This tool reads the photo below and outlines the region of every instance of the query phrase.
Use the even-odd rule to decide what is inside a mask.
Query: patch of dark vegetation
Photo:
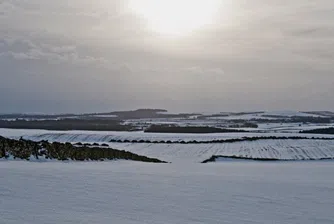
[[[75,118],[81,120],[95,120],[108,121],[112,120],[116,121],[119,120],[136,119],[159,118],[188,118],[192,116],[199,115],[201,114],[190,113],[170,114],[167,110],[161,109],[137,109],[139,110],[123,111],[118,111],[102,113],[97,113],[75,114],[56,114],[52,115],[42,114],[6,114],[0,115],[0,120],[4,120],[9,119],[13,120],[17,119],[34,120],[55,120],[71,118]]]
[[[332,157],[316,159],[311,158],[307,159],[289,159],[291,160],[273,158],[256,158],[240,156],[225,156],[215,155],[204,161],[201,163],[207,163],[216,162],[218,158],[219,159],[227,159],[242,160],[259,161],[264,161],[262,162],[269,161],[306,161],[323,160],[333,160],[334,158]]]
[[[325,117],[305,117],[293,116],[295,117],[291,117],[291,122],[296,123],[331,123],[331,118]]]
[[[265,113],[262,111],[257,111],[259,112],[253,111],[255,112],[222,112],[217,114],[207,115],[203,115],[199,116],[199,118],[204,119],[210,118],[223,117],[235,116],[250,115],[256,115]]]
[[[15,121],[0,120],[0,128],[23,129],[33,129],[56,130],[80,130],[101,131],[132,131],[135,129],[129,125],[122,125],[120,121],[115,120],[111,120],[89,119],[90,120],[82,119],[62,119],[60,120],[30,120],[32,121],[24,120],[13,120]]]
[[[253,112],[237,112],[229,114],[232,116],[236,116],[249,115],[254,115],[266,113],[263,111],[255,111]]]
[[[38,142],[31,141],[22,139],[18,140],[8,139],[0,136],[0,158],[8,158],[13,155],[14,159],[18,159],[29,160],[32,156],[37,160],[42,157],[47,159],[64,161],[68,160],[79,161],[94,161],[115,160],[120,159],[146,162],[155,163],[167,163],[158,159],[146,157],[122,150],[123,151],[109,148],[94,147],[90,147],[86,146],[76,147],[69,143],[57,143],[59,142],[50,143],[46,141]]]
[[[128,142],[135,143],[144,143],[165,144],[202,144],[223,143],[229,143],[242,142],[249,141],[270,140],[334,140],[334,138],[324,138],[326,137],[320,138],[313,137],[291,136],[287,137],[281,136],[260,136],[256,137],[247,137],[231,139],[219,139],[207,141],[199,141],[195,140],[187,141],[182,140],[176,141],[166,140],[168,141],[162,141],[164,140],[159,141],[153,140],[155,141],[147,140],[119,140],[110,140],[110,142],[125,143],[130,143]]]
[[[230,122],[237,123],[283,123],[300,123],[307,124],[311,123],[316,124],[327,124],[332,122],[334,118],[324,117],[302,117],[298,116],[288,117],[281,115],[262,115],[257,118],[253,118],[248,120],[242,119],[233,119],[229,120]]]
[[[330,127],[330,128],[317,129],[309,130],[302,131],[299,133],[312,134],[334,134],[334,127]]]
[[[215,155],[213,156],[208,159],[203,161],[202,163],[205,163],[216,162],[217,159],[229,159],[242,160],[246,160],[263,161],[279,161],[279,159],[271,158],[254,158],[238,156],[219,156],[219,155],[217,156]]]
[[[229,128],[258,128],[258,125],[256,123],[248,122],[241,123],[243,122],[239,123],[237,123],[229,125]],[[233,120],[232,121],[233,123]]]
[[[215,118],[229,117],[231,115],[227,114],[213,114],[211,115],[200,115],[199,114],[198,119],[202,119]]]
[[[127,119],[138,119],[157,118],[187,118],[191,116],[197,115],[199,114],[189,114],[185,113],[177,114],[172,114],[166,113],[169,111],[162,109],[137,109],[139,110],[127,111],[119,111],[107,113],[99,114],[100,115],[114,115],[118,117],[120,119],[126,120]]]
[[[231,133],[244,132],[248,132],[243,130],[229,129],[224,129],[212,127],[192,126],[188,126],[184,127],[172,125],[151,125],[150,127],[145,130],[145,132],[150,133],[191,133],[195,134],[212,133]]]

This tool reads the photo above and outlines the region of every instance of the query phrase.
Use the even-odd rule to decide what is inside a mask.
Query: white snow
[[[324,116],[318,115],[316,114],[300,112],[292,111],[268,111],[263,113],[262,116],[274,116],[291,117],[295,116],[302,117],[326,117]]]
[[[206,119],[215,120],[228,120],[226,121],[233,120],[249,120],[253,119],[264,120],[276,120],[279,118],[263,117],[262,118],[262,114],[245,114],[243,115],[237,115],[221,116],[209,117]]]
[[[257,129],[252,129],[254,130],[266,132],[275,132],[294,133],[299,132],[305,130],[320,129],[334,127],[334,125],[333,123],[323,124],[314,124],[294,123],[259,123]]]
[[[185,166],[178,164],[149,164],[123,161],[121,162],[82,163],[66,163],[0,162],[0,223],[7,224],[38,224],[83,223],[108,224],[112,223],[123,224],[197,224],[201,223],[210,224],[235,223],[239,224],[276,223],[330,224],[334,222],[334,162],[263,163],[255,162],[250,163],[234,162],[211,164],[194,164]]]
[[[315,159],[334,158],[334,140],[261,140],[257,141],[248,141],[231,143],[203,144],[158,144],[136,143],[109,143],[110,147],[117,149],[129,151],[138,154],[160,159],[166,161],[176,163],[198,163],[210,158],[212,155],[229,156],[235,156],[253,158],[271,158],[285,160],[302,160]]]
[[[327,117],[325,116],[309,113],[300,112],[292,111],[271,111],[269,112],[258,113],[242,114],[238,115],[232,114],[221,114],[224,115],[228,115],[226,116],[219,116],[209,117],[206,119],[213,120],[224,120],[228,121],[233,120],[250,120],[254,119],[261,120],[278,120],[283,118],[300,117]],[[269,117],[271,116],[278,116],[276,117]]]
[[[16,139],[22,137],[29,140],[38,141],[47,140],[51,142],[68,142],[75,143],[79,142],[84,143],[105,143],[115,149],[124,150],[170,162],[177,163],[199,163],[209,158],[214,155],[227,156],[236,156],[252,158],[270,158],[286,160],[304,160],[315,159],[334,158],[334,135],[315,135],[292,133],[229,133],[207,134],[166,134],[135,132],[107,132],[85,131],[58,131],[58,132],[38,130],[22,130],[0,129],[0,136],[8,137]],[[289,136],[312,137],[322,137],[333,138],[333,140],[316,140],[312,139],[286,140],[266,140],[248,141],[229,143],[195,144],[165,144],[143,143],[124,143],[110,142],[110,140],[131,140],[169,141],[190,141],[194,140],[201,141],[208,141],[220,139],[239,139],[245,137],[255,137],[257,136],[270,136],[285,137]]]
[[[90,115],[90,117],[106,118],[116,118],[119,116],[115,115]]]
[[[282,137],[283,136],[302,136],[300,137],[334,138],[334,135],[303,134],[295,133],[232,133],[197,134],[186,134],[164,133],[155,133],[133,132],[117,132],[95,131],[56,131],[19,129],[0,129],[0,136],[17,139],[21,137],[35,141],[47,140],[51,141],[66,142],[80,142],[95,143],[93,142],[102,143],[108,142],[111,140],[130,140],[128,141],[136,140],[165,141],[208,141],[224,139],[231,139],[247,137],[274,136]]]

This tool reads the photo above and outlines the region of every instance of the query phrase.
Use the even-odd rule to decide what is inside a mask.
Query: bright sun
[[[164,35],[177,36],[189,34],[193,31],[214,23],[214,17],[217,15],[221,0],[129,0],[129,6],[131,10],[146,20],[150,28],[154,31]]]

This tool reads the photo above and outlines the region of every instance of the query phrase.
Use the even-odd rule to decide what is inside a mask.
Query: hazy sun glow
[[[129,0],[129,8],[146,20],[150,28],[154,31],[162,34],[175,36],[184,35],[208,25],[212,24],[220,6],[221,0]]]

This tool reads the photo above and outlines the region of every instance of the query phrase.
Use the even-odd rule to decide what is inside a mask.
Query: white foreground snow
[[[207,224],[238,223],[301,223],[305,224],[312,223],[334,223],[334,162],[265,163],[253,162],[230,162],[211,164],[192,164],[188,166],[173,164],[149,164],[123,161],[119,162],[84,163],[71,163],[49,162],[45,163],[27,162],[0,162],[0,223],[9,224],[57,224],[61,223],[102,224],[116,223],[121,224],[176,224],[203,223]]]

